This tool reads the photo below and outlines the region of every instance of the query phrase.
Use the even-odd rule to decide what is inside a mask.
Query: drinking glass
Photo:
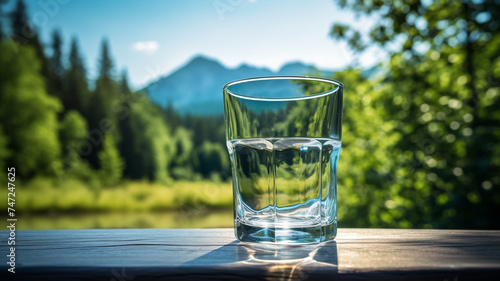
[[[246,242],[268,242],[288,244],[303,243],[315,243],[334,239],[337,231],[337,165],[341,144],[342,101],[343,85],[339,82],[321,78],[284,76],[274,76],[245,79],[231,82],[223,86],[226,138],[231,163],[233,187],[233,202],[235,233],[238,240]]]

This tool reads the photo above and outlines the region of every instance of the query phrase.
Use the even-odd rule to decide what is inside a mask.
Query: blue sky
[[[28,7],[30,21],[41,30],[44,42],[50,42],[50,35],[55,28],[59,29],[63,36],[65,51],[69,51],[70,38],[76,35],[91,77],[95,77],[95,71],[102,39],[108,38],[117,73],[126,68],[132,85],[136,88],[171,72],[184,64],[193,56],[199,54],[215,58],[228,67],[235,67],[243,63],[278,70],[285,62],[300,61],[313,64],[322,69],[337,69],[352,63],[356,57],[344,43],[335,41],[328,36],[331,27],[334,22],[342,22],[360,27],[367,32],[373,19],[363,18],[356,18],[352,12],[338,9],[333,0],[300,1],[296,0],[196,0],[183,1],[179,0],[148,0],[144,1],[132,0],[25,0]],[[365,66],[370,66],[383,58],[383,52],[373,49],[358,59]],[[16,1],[12,0],[4,10],[9,10]]]

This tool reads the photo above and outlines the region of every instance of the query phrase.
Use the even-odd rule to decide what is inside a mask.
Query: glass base
[[[235,222],[235,233],[236,237],[239,241],[246,242],[271,243],[286,244],[301,244],[318,243],[332,240],[336,237],[337,231],[337,225],[336,221],[327,225],[320,225],[304,227],[282,228],[284,227],[260,227],[252,225],[248,225],[236,219]]]

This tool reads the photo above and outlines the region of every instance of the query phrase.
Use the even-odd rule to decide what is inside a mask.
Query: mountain
[[[303,75],[307,73],[317,71],[313,66],[304,64],[300,62],[293,62],[285,64],[278,72],[274,72],[267,68],[260,68],[245,64],[240,65],[236,68],[227,68],[214,59],[203,56],[196,56],[186,64],[166,77],[161,78],[144,88],[152,101],[163,107],[171,103],[175,109],[183,114],[211,115],[216,114],[222,114],[223,108],[222,88],[225,83],[239,79],[263,76],[290,75]]]

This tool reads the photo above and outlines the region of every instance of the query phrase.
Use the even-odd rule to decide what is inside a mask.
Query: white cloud
[[[159,47],[159,43],[156,41],[138,41],[133,44],[133,49],[140,52],[151,53],[155,52]]]

